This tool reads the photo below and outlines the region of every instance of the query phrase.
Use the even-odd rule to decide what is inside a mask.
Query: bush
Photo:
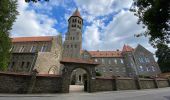
[[[99,72],[96,72],[96,76],[101,76],[103,75]]]

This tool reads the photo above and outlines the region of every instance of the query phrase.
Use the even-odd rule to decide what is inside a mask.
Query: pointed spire
[[[122,52],[129,52],[134,50],[135,49],[130,46],[125,44],[124,44]]]
[[[79,11],[77,7],[76,9],[72,16],[77,16],[81,18],[80,12]]]

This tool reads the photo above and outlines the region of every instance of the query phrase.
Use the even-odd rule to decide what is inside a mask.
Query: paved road
[[[0,100],[170,100],[170,88],[160,88],[162,89],[158,89],[140,90],[136,91],[138,90],[118,91],[105,92],[91,93],[80,93],[74,92],[76,93],[62,94],[32,94],[26,95],[6,94],[0,94]]]
[[[69,91],[72,92],[84,92],[84,86],[82,85],[70,85],[70,87]]]

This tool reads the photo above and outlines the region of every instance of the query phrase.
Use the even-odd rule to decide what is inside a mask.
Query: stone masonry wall
[[[111,79],[97,78],[96,79],[93,86],[94,86],[93,91],[93,92],[102,91],[112,91],[114,87],[113,84],[114,84],[112,79]]]
[[[137,79],[129,78],[125,77],[127,78],[116,77],[118,78],[106,79],[106,78],[104,79],[98,78],[95,80],[94,81],[96,82],[92,82],[96,84],[93,84],[93,90],[94,92],[101,91],[107,91],[122,90],[129,90],[144,89],[150,89],[154,88],[169,87],[170,85],[170,81],[167,79],[144,79],[142,78],[138,79],[138,82]],[[138,85],[139,83],[139,87]]]
[[[159,88],[166,87],[170,86],[170,83],[166,80],[168,79],[157,79],[157,81]]]
[[[68,87],[63,85],[63,80],[61,76],[53,75],[47,75],[37,74],[39,75],[33,74],[29,74],[9,73],[0,72],[0,93],[62,93],[62,88],[66,87]],[[155,79],[149,79],[139,78],[135,79],[129,78],[116,77],[114,78],[110,78],[108,79],[104,78],[100,78],[92,79],[91,81],[90,90],[91,92],[106,91],[125,90],[148,89],[154,88],[169,87],[170,85],[170,80],[168,79],[159,78]]]
[[[25,74],[11,73],[6,73],[0,72],[0,93],[53,93],[60,92],[61,90],[61,78],[60,76],[52,75],[37,75],[33,81],[32,78],[33,76],[29,74]]]
[[[55,76],[49,75],[51,76],[38,75],[36,79],[36,82],[32,92],[35,93],[57,93],[61,91],[61,80],[62,82],[61,77],[57,76]]]
[[[118,78],[117,81],[117,90],[135,90],[136,88],[136,84],[133,78]]]
[[[143,89],[147,89],[156,88],[156,85],[153,79],[140,79],[141,88]]]

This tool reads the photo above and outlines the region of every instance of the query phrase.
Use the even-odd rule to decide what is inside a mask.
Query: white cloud
[[[117,11],[122,9],[125,8],[129,8],[131,5],[133,0],[96,0],[98,1],[94,0],[75,0],[75,2],[79,8],[80,8],[88,12],[90,15],[95,16],[101,16],[106,15],[113,12],[113,11]]]
[[[154,50],[148,42],[148,39],[144,37],[140,37],[138,38],[134,37],[134,34],[139,33],[144,31],[146,29],[143,29],[141,25],[137,25],[136,22],[137,22],[137,18],[131,12],[122,10],[122,11],[115,16],[113,18],[107,26],[103,26],[102,28],[102,32],[100,31],[99,30],[98,26],[99,26],[97,21],[94,20],[92,25],[87,27],[85,30],[84,37],[84,45],[82,46],[88,50],[114,50],[119,49],[121,50],[124,44],[128,44],[135,48],[138,44],[141,44],[149,50],[154,53],[155,49]]]
[[[57,35],[58,33],[56,29],[52,27],[54,27],[54,26],[57,22],[56,20],[49,17],[47,15],[41,14],[36,13],[34,10],[27,10],[28,6],[28,4],[23,1],[25,0],[19,0],[18,3],[18,10],[20,15],[17,16],[17,19],[13,26],[13,28],[11,32],[11,33],[13,37],[18,36],[36,36],[53,35]]]

